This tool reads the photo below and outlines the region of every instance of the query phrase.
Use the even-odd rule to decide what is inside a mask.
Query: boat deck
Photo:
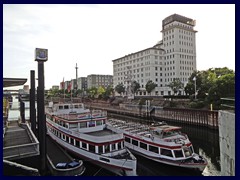
[[[118,134],[110,130],[106,129],[103,130],[92,132],[86,133],[86,134],[94,136],[106,136],[116,134]]]
[[[149,133],[150,129],[149,130],[149,126],[138,123],[128,122],[120,120],[114,119],[110,119],[109,118],[108,123],[110,123],[113,127],[121,129],[128,132],[137,134],[142,135],[147,134],[145,133]]]

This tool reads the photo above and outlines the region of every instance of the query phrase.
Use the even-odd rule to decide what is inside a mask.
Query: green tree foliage
[[[90,97],[95,97],[97,94],[97,90],[99,90],[95,87],[93,87],[88,89],[87,88],[87,92]]]
[[[103,98],[107,99],[108,98],[112,95],[113,95],[114,90],[112,86],[109,85],[106,89],[104,93],[103,94]]]
[[[99,86],[97,90],[97,94],[101,96],[105,93],[105,88],[101,86]]]
[[[136,81],[134,80],[132,83],[132,90],[134,94],[139,90],[140,86],[140,84]]]
[[[184,85],[180,80],[179,78],[175,78],[174,81],[173,81],[167,85],[167,86],[171,88],[174,93],[175,96],[179,91],[181,89],[185,86]]]
[[[205,71],[198,71],[193,72],[189,79],[189,81],[185,88],[185,93],[189,95],[193,95],[194,93],[194,84],[193,77],[196,77],[196,88],[198,93],[197,94],[197,98],[205,101],[210,104],[214,104],[212,105],[216,108],[215,109],[219,108],[221,103],[220,99],[224,97],[235,97],[235,75],[234,71],[225,67],[223,68],[211,68]]]
[[[123,84],[121,84],[123,83],[119,84],[115,87],[115,91],[119,93],[120,94],[124,93],[125,92],[125,88]]]
[[[57,89],[50,89],[48,93],[48,97],[56,97],[60,95],[60,91]]]
[[[153,81],[152,83],[152,80],[150,80],[146,83],[145,87],[147,92],[150,93],[155,89],[156,86],[157,88],[157,83],[156,85]]]
[[[82,96],[84,91],[83,89],[78,89],[76,92],[76,96]]]

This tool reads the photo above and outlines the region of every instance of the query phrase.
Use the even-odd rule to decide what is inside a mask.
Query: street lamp
[[[195,89],[195,101],[196,99],[196,77],[193,78]]]

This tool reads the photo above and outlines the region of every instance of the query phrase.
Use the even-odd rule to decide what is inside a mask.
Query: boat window
[[[87,122],[80,122],[80,128],[86,128],[87,126]]]
[[[182,150],[174,150],[175,156],[177,158],[184,157],[183,154]]]
[[[140,142],[140,147],[147,150],[147,144]]]
[[[69,126],[70,130],[72,128],[77,128],[78,126],[78,124],[76,123],[70,123]]]
[[[62,126],[65,127],[66,127],[65,123],[66,122],[62,121]]]
[[[60,134],[57,130],[57,137],[60,137]]]
[[[116,144],[111,144],[112,151],[116,149]]]
[[[77,104],[73,106],[75,107],[73,108],[78,108],[78,104]]]
[[[74,139],[72,138],[70,138],[70,142],[73,146],[74,144]]]
[[[70,143],[69,142],[69,138],[70,137],[66,136],[66,142]]]
[[[87,144],[86,143],[82,142],[82,148],[87,149]]]
[[[161,148],[161,155],[172,157],[173,157],[171,150]]]
[[[99,146],[98,149],[100,154],[103,153],[103,146]]]
[[[125,141],[129,143],[130,143],[130,138],[126,137],[125,136]]]
[[[106,153],[110,152],[110,146],[109,145],[105,145],[105,153]]]
[[[95,154],[95,146],[90,144],[89,145],[89,150],[90,152],[94,152]]]
[[[89,121],[89,127],[95,127],[95,121]]]
[[[188,157],[192,155],[192,153],[190,149],[191,148],[185,147],[183,148],[185,156],[186,157]]]
[[[153,131],[153,135],[154,134],[159,136],[160,134],[160,132],[158,131]]]
[[[78,108],[82,108],[82,103],[81,105],[80,103]]]
[[[154,152],[158,154],[159,154],[159,148],[158,147],[149,145],[149,151]]]
[[[96,124],[97,126],[102,125],[102,121],[100,120],[95,122],[97,123]]]
[[[70,106],[69,104],[69,109],[72,109],[73,107],[72,103]]]
[[[64,109],[69,109],[69,106],[68,105],[64,105]]]
[[[138,146],[138,141],[137,141],[133,139],[132,140],[132,144],[136,146]]]
[[[59,106],[60,111],[62,108],[63,110],[63,106]]]
[[[76,147],[80,147],[80,144],[78,140],[76,140]]]
[[[68,130],[69,126],[69,123],[65,123],[65,126]]]
[[[63,133],[62,135],[62,139],[65,141],[66,141],[66,137]]]
[[[122,146],[122,142],[120,142],[116,145],[118,146],[118,150],[119,150],[123,148]]]

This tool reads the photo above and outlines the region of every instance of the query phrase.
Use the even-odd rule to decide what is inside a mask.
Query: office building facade
[[[126,87],[126,77],[131,77],[131,79],[137,81],[140,85],[140,91],[135,95],[149,95],[146,91],[145,87],[146,83],[151,80],[158,85],[150,95],[160,96],[173,94],[172,90],[167,85],[175,80],[173,79],[179,78],[182,83],[186,85],[190,76],[196,69],[196,31],[194,30],[195,22],[194,20],[177,14],[172,14],[174,15],[169,16],[162,21],[162,40],[158,41],[154,46],[134,53],[129,54],[123,57],[113,60],[113,85],[114,87],[122,82]],[[184,88],[178,93],[184,94]]]

